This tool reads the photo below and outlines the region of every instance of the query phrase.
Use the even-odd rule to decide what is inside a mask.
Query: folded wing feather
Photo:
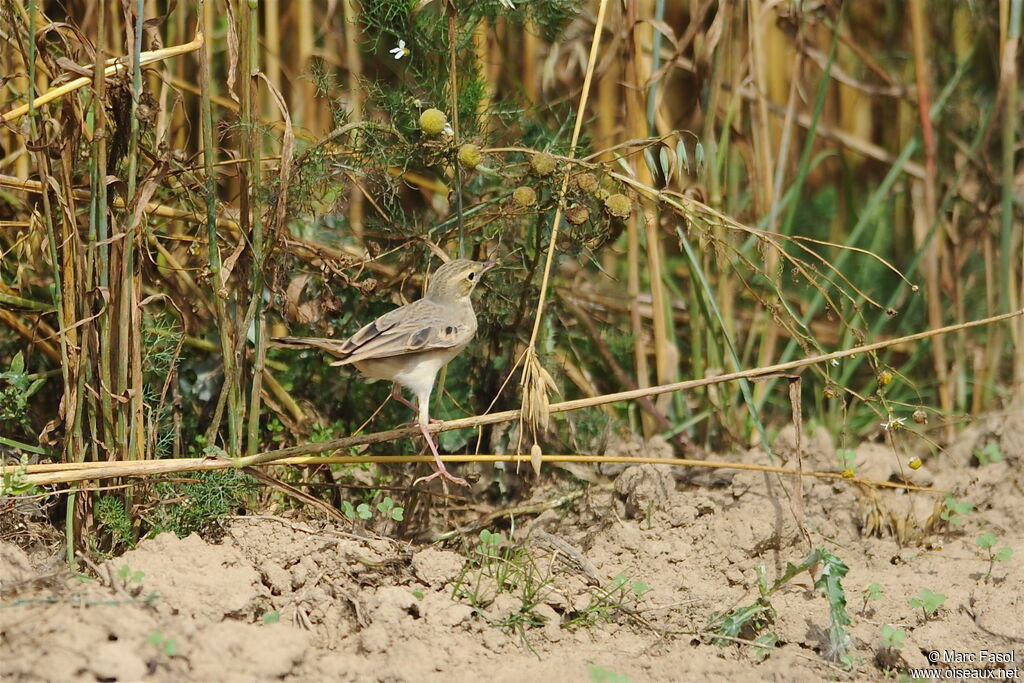
[[[474,332],[466,322],[454,323],[445,321],[445,312],[432,301],[422,299],[384,314],[358,331],[347,340],[337,340],[317,338],[283,337],[273,339],[276,346],[291,347],[314,347],[324,350],[341,359],[331,365],[346,365],[364,360],[397,356],[427,350],[451,348],[467,342]]]

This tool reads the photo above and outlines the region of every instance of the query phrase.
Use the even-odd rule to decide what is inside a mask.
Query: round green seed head
[[[422,112],[419,119],[419,124],[422,131],[429,135],[436,135],[441,133],[449,121],[445,113],[435,108],[431,108]]]
[[[475,145],[470,143],[465,143],[459,149],[458,154],[458,158],[461,164],[470,169],[475,169],[482,161],[482,156],[479,148]]]
[[[632,210],[632,202],[626,195],[619,193],[608,196],[604,201],[605,208],[612,216],[622,219],[628,218]]]
[[[541,152],[534,155],[530,162],[531,170],[537,175],[542,177],[547,176],[554,172],[556,168],[556,160],[549,154]]]
[[[585,172],[575,176],[575,181],[578,188],[585,193],[593,193],[599,189],[599,182],[597,178],[593,173]]]
[[[535,190],[528,186],[520,186],[513,191],[512,196],[513,202],[520,207],[528,207],[534,205],[537,199]]]

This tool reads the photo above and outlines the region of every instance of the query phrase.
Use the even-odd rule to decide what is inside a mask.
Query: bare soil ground
[[[995,415],[968,428],[947,454],[927,462],[914,476],[974,505],[961,523],[950,527],[937,517],[941,495],[867,490],[845,481],[804,480],[802,517],[811,541],[840,557],[851,569],[843,581],[849,604],[851,669],[829,661],[827,602],[805,572],[771,597],[778,645],[763,661],[744,643],[714,644],[706,631],[709,615],[752,603],[757,597],[756,566],[765,564],[769,581],[811,551],[778,479],[753,472],[687,472],[687,481],[677,481],[666,467],[633,466],[559,508],[515,517],[516,561],[530,570],[499,577],[509,592],[498,593],[494,573],[515,564],[494,560],[483,570],[466,559],[479,538],[460,545],[412,545],[381,537],[362,538],[350,528],[296,517],[254,516],[231,520],[220,542],[162,535],[107,563],[88,581],[71,575],[52,553],[0,542],[0,679],[21,681],[477,681],[879,680],[897,677],[882,668],[927,667],[929,651],[1006,653],[1014,662],[945,665],[1024,675],[1024,554],[1024,418]],[[898,465],[889,447],[866,443],[858,449],[858,476],[886,479]],[[975,539],[988,530],[1015,553],[986,579],[989,563]],[[831,469],[837,460],[827,438],[812,438],[804,468]],[[907,603],[925,588],[947,596],[930,619]],[[531,502],[550,501],[573,490],[548,478],[532,488]],[[901,650],[884,650],[880,630],[884,623],[906,631]],[[996,443],[1005,459],[979,466],[971,453],[989,443]],[[609,600],[599,600],[617,576],[628,579]],[[882,597],[865,601],[863,589],[879,583]],[[751,452],[739,459],[763,461],[763,454]],[[455,592],[477,594],[475,602]]]

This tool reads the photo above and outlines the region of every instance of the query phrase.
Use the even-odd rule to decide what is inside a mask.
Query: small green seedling
[[[279,611],[275,610],[270,612],[265,613],[262,617],[262,622],[265,624],[280,623],[281,615]]]
[[[357,518],[363,520],[369,520],[372,516],[372,511],[368,503],[361,503],[356,507],[349,501],[342,501],[341,506],[341,511],[348,519],[353,520]]]
[[[897,650],[902,649],[906,636],[906,632],[904,629],[896,628],[885,623],[881,628],[882,645],[887,648]]]
[[[966,502],[957,501],[951,494],[947,493],[945,499],[945,508],[940,514],[940,518],[947,521],[952,525],[959,525],[965,520],[965,516],[969,514],[973,511],[973,504]]]
[[[864,588],[862,592],[863,598],[863,604],[859,614],[862,616],[866,613],[868,602],[880,599],[883,594],[880,584],[876,582],[870,584]]]
[[[771,632],[767,632],[760,635],[752,641],[752,648],[755,659],[760,662],[766,659],[772,652],[779,641],[777,635]]]
[[[631,581],[627,575],[619,572],[607,586],[597,587],[591,596],[588,605],[566,622],[566,626],[592,626],[600,621],[611,622],[620,611],[633,609],[642,597],[651,590],[647,584],[638,580]]]
[[[591,683],[629,683],[629,677],[610,669],[594,665],[588,665],[587,670]]]
[[[499,549],[503,542],[503,537],[501,532],[492,532],[486,529],[482,529],[479,534],[480,542],[477,549],[480,554],[486,557],[497,557],[499,554]]]
[[[973,453],[980,466],[987,465],[998,462],[1003,461],[1004,457],[997,443],[989,440],[983,448],[979,449],[975,449]]]
[[[1007,546],[997,549],[995,547],[998,541],[998,537],[991,532],[985,532],[976,539],[977,546],[986,552],[989,560],[989,565],[987,573],[984,581],[988,582],[991,576],[995,562],[1008,562],[1012,555],[1013,549]]]
[[[929,589],[922,589],[917,598],[910,599],[908,603],[910,607],[922,609],[924,615],[925,621],[928,621],[930,615],[934,614],[938,609],[946,601],[946,596],[940,593],[936,593]]]
[[[146,642],[160,650],[166,657],[174,657],[178,652],[178,647],[176,639],[163,636],[160,632],[154,631],[147,636]]]
[[[348,519],[353,520],[357,519],[364,520],[370,520],[374,517],[373,508],[369,503],[365,502],[355,505],[349,501],[342,501],[341,506],[341,511]],[[382,501],[378,502],[375,507],[385,518],[395,521],[402,521],[404,518],[404,507],[397,506],[391,497],[385,497]]]
[[[127,564],[122,566],[118,572],[118,576],[126,582],[136,583],[140,583],[146,574],[142,571],[138,570],[133,572]]]
[[[404,508],[396,505],[391,497],[385,497],[382,501],[377,504],[377,510],[387,517],[394,521],[403,521],[404,517]]]
[[[836,454],[841,472],[849,472],[852,474],[856,474],[856,451],[851,449],[837,449]]]

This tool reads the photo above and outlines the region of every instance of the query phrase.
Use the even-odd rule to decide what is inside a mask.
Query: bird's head
[[[443,265],[431,276],[427,289],[426,297],[441,301],[459,301],[468,298],[484,273],[495,265],[495,261],[479,262],[466,259],[457,259]]]

